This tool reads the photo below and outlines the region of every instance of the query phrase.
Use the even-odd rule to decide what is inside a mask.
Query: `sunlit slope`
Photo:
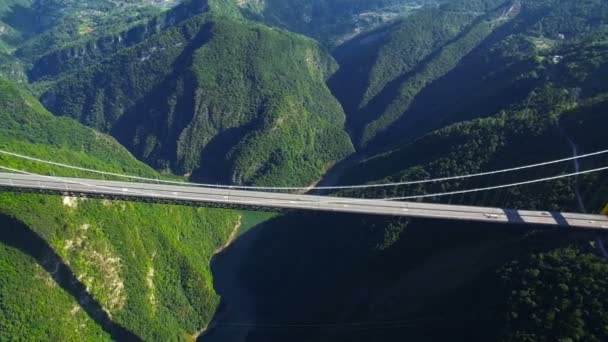
[[[0,309],[0,326],[10,327],[6,332],[8,340],[56,337],[61,340],[95,340],[109,336],[100,332],[103,326],[115,339],[118,333],[111,327],[122,326],[125,332],[134,334],[146,340],[177,340],[195,334],[209,322],[218,304],[209,267],[210,258],[226,241],[239,220],[238,214],[232,211],[56,197],[56,196],[4,194],[0,195],[0,211],[3,215],[4,229],[18,231],[2,237],[3,272],[0,293],[7,295],[17,287],[28,296],[12,295],[11,300],[3,300]],[[112,138],[65,118],[58,118],[45,111],[34,98],[5,81],[0,82],[0,147],[4,149],[40,157],[103,170],[131,173],[152,177],[157,176],[150,168],[137,161]],[[92,177],[85,173],[45,167],[3,155],[0,164],[47,174]],[[36,255],[29,246],[49,249],[49,254],[37,257],[38,266],[26,254]],[[69,272],[55,274],[56,281],[52,280],[53,265],[66,265]],[[27,241],[19,245],[11,240],[17,233]],[[15,269],[11,260],[27,264],[22,268]],[[24,278],[36,285],[23,287]],[[45,326],[36,322],[45,319],[52,323]],[[39,245],[26,242],[41,237]],[[97,325],[83,314],[87,310]],[[38,310],[40,315],[31,315],[29,310]],[[8,216],[19,221],[11,223]],[[82,328],[71,329],[82,324]]]
[[[43,340],[80,341],[84,339],[102,341],[111,341],[111,337],[100,328],[80,307],[78,300],[73,297],[57,285],[49,273],[37,263],[36,259],[24,252],[19,247],[27,244],[30,241],[19,241],[12,226],[13,222],[3,218],[0,235],[2,240],[0,244],[0,270],[2,274],[0,281],[0,297],[2,301],[0,308],[0,328],[2,332],[2,339],[8,341],[23,338],[34,340]],[[16,229],[25,229],[22,225]]]
[[[317,43],[304,37],[254,24],[202,14],[157,35],[132,48],[122,50],[110,59],[62,79],[41,96],[44,103],[54,113],[73,117],[86,124],[111,133],[139,158],[156,168],[167,169],[180,174],[191,174],[197,179],[239,183],[307,184],[319,178],[331,164],[352,152],[350,140],[343,130],[345,117],[342,109],[325,84],[325,80],[336,68],[335,62]]]

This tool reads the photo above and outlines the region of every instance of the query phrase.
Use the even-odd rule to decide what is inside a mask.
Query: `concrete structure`
[[[589,230],[608,230],[608,217],[602,215],[516,210],[493,208],[407,202],[388,201],[379,199],[360,199],[251,191],[184,186],[56,177],[27,174],[0,173],[0,191],[24,192],[121,200],[182,204],[189,205],[271,211],[300,210],[395,216],[452,220],[457,220],[512,224],[532,224]]]

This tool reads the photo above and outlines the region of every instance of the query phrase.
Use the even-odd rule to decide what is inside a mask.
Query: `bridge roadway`
[[[452,220],[474,221],[511,224],[531,224],[592,230],[608,230],[608,216],[571,213],[517,210],[469,206],[390,201],[378,199],[363,199],[264,192],[187,186],[71,178],[45,176],[28,174],[0,173],[0,191],[24,192],[123,200],[182,204],[204,206],[238,208],[256,210],[281,211],[286,210],[305,210],[395,216]]]

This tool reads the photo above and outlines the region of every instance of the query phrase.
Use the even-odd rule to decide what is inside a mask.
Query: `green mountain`
[[[329,214],[292,214],[269,220],[233,246],[235,254],[244,253],[236,279],[255,300],[256,311],[250,318],[260,324],[246,332],[250,341],[416,341],[475,340],[490,341],[587,340],[600,341],[608,338],[604,326],[608,320],[603,277],[606,265],[602,236],[559,230],[446,221],[380,218]],[[391,149],[354,162],[342,171],[339,184],[402,182],[488,171],[572,156],[574,147],[581,154],[605,149],[604,129],[608,123],[606,78],[608,55],[603,2],[560,2],[561,8],[554,2],[522,2],[516,17],[505,16],[503,26],[494,28],[481,20],[472,26],[492,28],[492,32],[455,64],[454,69],[425,86],[418,97],[429,96],[407,114],[422,116],[395,128],[395,136],[385,130],[369,145],[379,144],[381,138],[390,138]],[[599,212],[607,201],[608,179],[605,172],[509,189],[425,199],[445,203],[531,209]],[[572,161],[539,169],[435,184],[339,193],[358,197],[402,197],[492,186],[570,173],[576,169]],[[608,160],[605,155],[579,161],[581,171],[605,166]],[[312,328],[293,332],[294,322],[320,322]],[[499,18],[508,12],[510,6],[497,8]],[[269,329],[265,322],[288,328]],[[230,322],[235,317],[227,316],[218,322]],[[438,60],[441,51],[428,60]],[[223,298],[230,304],[231,294]],[[314,243],[314,254],[308,251]]]
[[[177,340],[196,335],[207,325],[216,309],[219,299],[215,292],[209,264],[212,256],[226,241],[240,221],[240,214],[234,211],[37,195],[2,193],[0,197],[0,256],[1,277],[0,284],[0,326],[2,340],[69,340],[100,340],[141,338],[145,340]],[[65,118],[57,118],[46,111],[33,97],[5,81],[0,81],[0,145],[1,149],[66,163],[108,171],[159,177],[152,169],[137,161],[112,138]],[[81,171],[70,171],[1,155],[0,165],[43,174],[94,177]]]
[[[273,219],[251,231],[231,248],[244,261],[234,278],[255,300],[256,311],[249,319],[260,322],[246,333],[249,341],[401,341],[408,339],[425,341],[466,340],[500,341],[575,340],[605,341],[608,303],[604,296],[606,263],[601,235],[525,226],[521,227],[480,223],[356,216],[350,215],[294,213]],[[346,169],[339,182],[345,184],[400,182],[488,171],[572,156],[572,143],[581,154],[605,149],[604,128],[608,123],[607,89],[605,83],[607,50],[605,35],[599,31],[579,41],[561,45],[546,56],[528,55],[521,62],[505,66],[504,75],[514,75],[509,83],[516,85],[535,81],[521,101],[514,100],[506,110],[485,114],[485,118],[463,121],[431,132],[394,150],[368,158]],[[599,212],[607,200],[608,180],[605,172],[521,187],[472,194],[424,199],[444,203],[521,208]],[[575,170],[574,162],[570,161],[541,169],[427,185],[339,193],[359,197],[399,197],[492,186],[569,173]],[[605,166],[608,159],[606,155],[579,161],[581,170]],[[294,322],[321,322],[314,328],[293,332]],[[218,287],[227,302],[239,298],[228,288]],[[228,323],[235,318],[228,315],[217,323]],[[269,329],[265,322],[288,328]],[[310,245],[315,245],[314,253],[309,253]],[[229,340],[237,335],[224,335]]]
[[[161,12],[178,4],[178,0],[161,1],[151,0],[138,0],[134,1],[114,0],[94,1],[54,0],[49,1],[35,0],[5,0],[0,8],[0,16],[5,33],[1,39],[8,49],[19,49],[18,55],[31,57],[48,52],[48,48],[55,48],[59,46],[122,30],[137,23],[150,16]]]
[[[150,0],[125,1],[121,0],[86,1],[60,0],[11,0],[0,3],[0,58],[2,66],[0,70],[0,76],[24,83],[32,79],[31,67],[40,58],[56,50],[108,36],[142,24],[152,17],[160,14],[179,4],[179,0],[158,1]]]
[[[15,51],[15,55],[31,64],[28,70],[27,75],[30,82],[37,82],[56,78],[67,72],[73,71],[90,66],[112,55],[122,49],[133,46],[160,32],[164,31],[195,15],[209,11],[210,6],[208,0],[197,0],[184,2],[161,13],[153,12],[148,15],[141,15],[139,20],[126,27],[120,25],[111,27],[105,30],[100,30],[96,35],[87,35],[65,42],[52,42],[48,48],[39,52],[29,50],[25,48]]]
[[[519,164],[523,165],[534,161],[556,159],[572,153],[572,143],[576,146],[580,153],[605,149],[599,128],[606,124],[605,112],[608,89],[602,80],[607,76],[608,44],[605,33],[601,31],[575,43],[568,43],[541,53],[520,56],[518,62],[503,65],[500,71],[502,80],[492,84],[508,86],[487,87],[484,95],[492,99],[514,93],[511,89],[528,90],[521,100],[511,102],[499,111],[494,112],[496,103],[492,101],[490,107],[484,107],[478,102],[477,115],[457,111],[446,118],[460,122],[435,131],[396,149],[368,159],[347,171],[343,181],[349,183],[376,181],[383,182],[396,182],[418,178],[441,177],[457,174],[477,173],[486,170],[500,169]],[[512,198],[516,202],[500,203],[501,206],[550,208],[551,201],[547,201],[548,191],[555,191],[560,188],[559,183],[548,183],[537,187],[527,187],[527,193],[516,193],[519,189],[513,189]],[[459,181],[452,184],[443,184],[439,187],[396,189],[394,193],[379,193],[374,195],[399,196],[399,192],[406,191],[440,192],[463,186],[481,185],[477,181],[464,183]],[[581,183],[598,192],[595,198],[586,196],[593,208],[599,208],[604,195],[592,176],[585,176]],[[570,204],[566,206],[565,197],[555,202],[555,209],[579,210],[574,203],[574,191],[567,185],[564,196],[570,196]],[[496,180],[502,183],[519,181],[523,175],[533,179],[543,175],[537,169],[514,177],[507,175]],[[545,173],[557,173],[571,170],[572,165],[567,164],[548,169]],[[601,166],[604,160],[596,157],[592,162],[581,161],[581,167]],[[487,118],[465,121],[469,116],[482,116]],[[561,183],[573,185],[570,180]]]
[[[523,98],[536,83],[528,78],[527,82],[508,83],[516,80],[516,75],[505,73],[529,69],[524,63],[532,56],[551,58],[560,45],[582,39],[586,34],[605,26],[606,5],[599,1],[580,2],[524,1],[454,1],[433,9],[419,12],[401,23],[363,36],[341,47],[336,54],[342,70],[332,78],[331,87],[344,106],[350,131],[356,144],[362,148],[376,149],[382,146],[393,146],[413,140],[433,130],[455,122],[476,118],[496,112]]]
[[[608,5],[602,0],[465,0],[412,2],[408,0],[188,1],[163,5],[147,1],[78,2],[22,0],[0,6],[2,24],[0,72],[36,91],[42,103],[7,81],[0,81],[0,148],[101,170],[160,177],[154,169],[206,182],[271,185],[307,185],[320,179],[331,166],[347,158],[326,177],[344,184],[399,182],[496,170],[605,149],[608,101]],[[308,341],[498,340],[602,341],[607,339],[606,254],[601,235],[568,231],[462,222],[301,213],[254,219],[241,212],[5,193],[0,196],[0,272],[0,339],[107,340],[117,339],[231,341]],[[507,189],[424,199],[437,202],[512,208],[598,212],[607,202],[608,180],[605,172]],[[335,193],[361,197],[406,197],[505,184],[606,166],[607,155],[525,171],[439,183]],[[0,165],[51,175],[94,176],[23,161],[0,154]],[[212,257],[241,225],[249,227],[264,219],[268,220],[246,231],[209,266]],[[30,20],[48,12],[43,23]]]
[[[192,174],[194,179],[236,183],[279,184],[308,184],[319,178],[328,167],[353,151],[350,141],[344,130],[344,113],[325,84],[326,79],[336,67],[332,58],[314,41],[286,32],[230,19],[201,14],[118,53],[99,63],[61,78],[42,95],[42,101],[52,112],[73,117],[84,123],[110,133],[140,158],[156,168],[183,174]]]

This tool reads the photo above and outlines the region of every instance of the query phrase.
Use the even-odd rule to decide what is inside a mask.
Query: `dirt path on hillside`
[[[217,249],[213,256],[214,257],[218,254],[222,252],[227,248],[235,241],[238,236],[238,234],[242,225],[242,215],[239,215],[237,223],[235,225],[232,230],[231,234],[230,234],[228,239],[224,245]]]

